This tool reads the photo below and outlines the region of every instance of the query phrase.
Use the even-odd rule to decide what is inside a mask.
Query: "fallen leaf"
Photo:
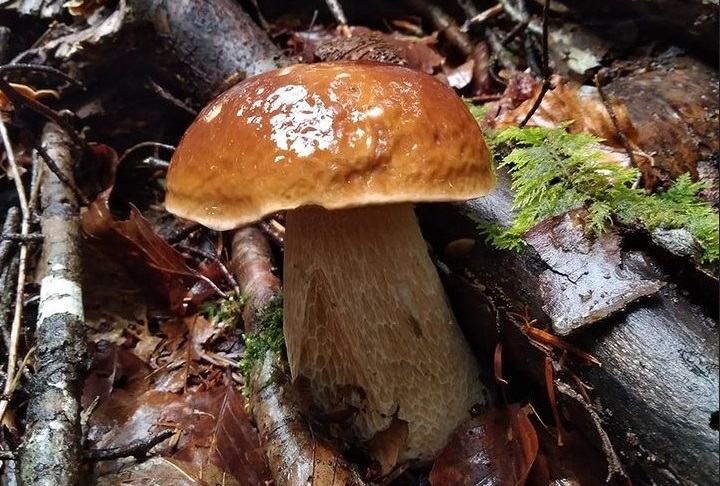
[[[146,284],[147,288],[169,305],[171,311],[178,314],[183,312],[185,299],[193,285],[200,283],[206,284],[207,280],[185,263],[184,257],[164,240],[156,234],[140,212],[132,205],[129,220],[117,221],[112,217],[108,204],[110,188],[97,198],[83,215],[82,226],[85,232],[101,250],[119,261],[124,262],[129,271],[134,274],[139,281]]]
[[[462,424],[453,434],[448,443],[435,461],[429,476],[429,480],[432,486],[520,486],[524,484],[538,451],[538,439],[535,430],[528,417],[528,410],[516,404],[512,404],[504,407],[490,410]]]
[[[172,404],[165,410],[162,420],[166,423],[172,423],[183,430],[183,435],[172,458],[176,460],[184,461],[197,465],[213,465],[232,475],[241,485],[254,486],[261,484],[270,479],[258,435],[245,410],[246,400],[234,386],[230,385],[205,392],[189,395],[185,401]]]

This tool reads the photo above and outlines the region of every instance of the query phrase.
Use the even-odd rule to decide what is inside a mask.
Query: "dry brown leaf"
[[[230,385],[205,392],[189,395],[184,403],[176,403],[167,408],[163,416],[163,422],[172,423],[184,431],[173,458],[196,465],[214,465],[234,477],[240,485],[254,486],[270,480],[257,433],[245,410],[245,399],[234,386]]]
[[[570,132],[587,132],[604,139],[607,144],[613,147],[622,147],[622,142],[607,110],[600,97],[596,88],[589,86],[581,86],[571,82],[567,82],[556,76],[553,80],[553,88],[545,94],[541,104],[527,125],[552,128],[568,121],[573,122],[570,128]],[[540,91],[539,83],[535,88],[532,96],[517,107],[506,112],[497,119],[496,126],[501,129],[511,126],[517,126],[527,115]],[[621,102],[614,100],[611,104],[620,128],[626,137],[631,141],[637,138],[638,134],[629,117],[627,109]]]
[[[26,85],[14,83],[9,83],[11,87],[24,96],[36,100],[47,98],[59,99],[59,93],[54,90],[45,90],[47,89],[36,90],[33,88]],[[0,111],[7,111],[12,109],[12,102],[7,97],[5,93],[0,92]]]
[[[462,424],[454,433],[434,464],[429,476],[431,486],[520,486],[524,484],[538,452],[538,440],[535,430],[528,417],[528,411],[514,403],[505,407],[491,410]]]
[[[131,207],[130,219],[123,221],[116,221],[111,215],[108,204],[110,190],[106,190],[94,201],[83,215],[82,226],[84,231],[103,252],[124,263],[134,275],[169,306],[172,311],[179,314],[183,312],[185,299],[193,285],[207,281],[194,270],[186,265],[184,257],[154,232],[142,215],[135,207]]]

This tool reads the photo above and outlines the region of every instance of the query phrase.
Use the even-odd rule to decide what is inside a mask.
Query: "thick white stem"
[[[285,335],[293,379],[303,376],[309,379],[315,402],[326,411],[339,410],[352,406],[359,409],[351,429],[363,441],[390,426],[394,416],[408,423],[409,434],[404,459],[429,459],[441,448],[454,428],[467,416],[471,405],[485,400],[475,359],[454,319],[437,273],[429,257],[411,205],[397,204],[330,211],[315,207],[301,208],[287,213],[284,276]]]

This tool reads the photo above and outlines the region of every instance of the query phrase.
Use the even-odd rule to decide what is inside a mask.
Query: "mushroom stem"
[[[292,376],[308,378],[314,401],[325,412],[357,408],[350,430],[361,440],[368,440],[391,425],[394,417],[408,423],[407,448],[400,459],[430,459],[443,445],[454,428],[467,417],[471,406],[485,399],[476,361],[450,310],[440,279],[428,254],[411,203],[332,210],[312,206],[296,209],[287,213],[284,265],[284,329]]]

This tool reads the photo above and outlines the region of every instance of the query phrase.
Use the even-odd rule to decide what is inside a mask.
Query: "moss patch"
[[[696,195],[703,189],[703,183],[693,183],[687,174],[682,176],[666,191],[649,194],[632,186],[640,175],[637,169],[620,167],[614,164],[602,162],[598,147],[599,139],[587,133],[571,134],[563,126],[551,129],[533,127],[505,129],[491,138],[491,146],[496,150],[505,150],[507,154],[499,165],[506,168],[511,176],[514,199],[515,218],[509,227],[479,221],[480,228],[493,246],[503,249],[516,249],[524,245],[523,234],[542,220],[584,206],[589,212],[587,232],[599,234],[612,224],[643,227],[647,230],[684,228],[691,233],[701,250],[699,258],[704,264],[718,262],[719,244],[718,212]]]
[[[283,322],[283,302],[281,297],[276,297],[271,300],[263,311],[259,321],[260,323],[255,330],[244,335],[246,349],[240,361],[239,366],[245,380],[245,383],[249,383],[250,373],[256,363],[264,358],[265,354],[269,351],[279,354],[285,354],[285,345],[282,326]]]

